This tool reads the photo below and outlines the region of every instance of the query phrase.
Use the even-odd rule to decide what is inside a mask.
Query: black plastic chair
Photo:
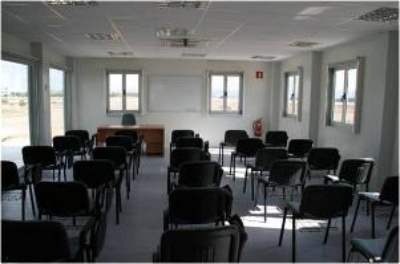
[[[399,244],[398,232],[399,234],[398,225],[391,229],[391,230],[386,238],[374,239],[352,239],[350,242],[351,247],[348,258],[348,262],[350,262],[351,255],[355,253],[359,253],[367,259],[369,263],[379,262],[380,263],[399,263]]]
[[[52,170],[53,174],[53,179],[55,179],[55,170],[59,171],[58,172],[58,180],[62,180],[60,178],[61,168],[62,170],[63,166],[61,162],[57,160],[56,154],[54,148],[50,146],[24,146],[22,149],[22,155],[24,164],[25,174],[25,181],[28,185],[32,183],[34,184],[41,181],[42,175],[42,170]],[[66,174],[64,174],[64,180],[66,180]],[[29,180],[29,173],[32,176]]]
[[[111,197],[109,197],[111,187],[112,188],[117,188],[117,185],[115,181],[114,167],[113,163],[109,160],[102,160],[91,160],[77,161],[73,166],[73,175],[74,181],[81,182],[85,184],[90,191],[91,189],[93,198],[92,203],[95,204],[99,208],[104,209],[108,211],[110,204]],[[116,214],[118,214],[118,210],[116,210]]]
[[[286,188],[291,188],[291,200],[293,195],[293,189],[299,187],[303,188],[304,184],[306,168],[306,162],[302,161],[284,160],[277,160],[272,164],[268,178],[259,177],[257,185],[255,202],[255,206],[257,205],[259,188],[261,183],[263,189],[264,205],[264,221],[266,221],[267,211],[267,188],[283,188],[283,196],[285,200],[285,193]]]
[[[117,146],[122,147],[125,149],[126,153],[126,157],[129,161],[127,165],[127,171],[129,171],[132,167],[132,180],[136,179],[135,178],[135,172],[136,172],[135,168],[135,164],[134,160],[137,160],[136,156],[137,156],[136,150],[133,146],[133,142],[131,137],[127,136],[117,135],[113,136],[108,136],[106,139],[106,146]],[[130,181],[129,177],[128,175],[127,181]]]
[[[179,173],[181,164],[186,163],[184,162],[194,161],[205,160],[205,154],[203,150],[198,148],[175,148],[171,153],[170,158],[170,162],[168,167],[167,176],[167,190],[168,194],[171,192],[173,183],[178,173]]]
[[[79,129],[75,129],[73,130],[67,130],[65,133],[66,136],[75,136],[79,138],[80,140],[81,145],[81,149],[84,153],[85,158],[86,156],[86,154],[91,154],[94,146],[94,141],[95,135],[92,136],[92,138],[87,130]]]
[[[128,166],[126,160],[126,153],[125,148],[118,146],[110,146],[106,147],[98,147],[94,148],[93,153],[93,160],[108,160],[112,162],[114,167],[114,171],[119,172],[116,174],[114,173],[115,177],[114,181],[114,185],[116,192],[116,221],[119,225],[119,212],[122,212],[121,186],[122,185],[124,170],[126,175],[126,181],[127,197],[129,200],[130,185],[129,178],[127,170]]]
[[[337,148],[323,147],[316,148],[312,148],[309,152],[307,159],[308,171],[307,169],[308,178],[311,179],[311,172],[314,171],[323,171],[323,172],[336,174],[336,172],[340,159],[339,152]]]
[[[168,209],[164,211],[164,231],[173,226],[192,224],[206,224],[215,223],[217,226],[220,222],[223,226],[231,215],[232,201],[233,199],[231,190],[227,187],[205,187],[201,188],[178,188],[172,191],[169,197],[169,202]]]
[[[84,151],[81,147],[81,142],[79,138],[75,136],[56,136],[54,137],[53,138],[53,147],[58,158],[60,163],[62,164],[64,174],[66,173],[65,171],[67,167],[68,169],[72,167],[74,160],[74,156],[80,156],[82,160],[83,159],[87,159]]]
[[[399,194],[399,176],[391,176],[386,178],[381,190],[380,193],[376,192],[358,192],[358,199],[350,231],[353,232],[354,227],[358,212],[361,200],[366,200],[371,207],[371,223],[372,229],[371,228],[372,238],[375,238],[375,206],[388,206],[392,207],[390,217],[386,228],[389,229],[395,210],[398,206]]]
[[[271,147],[281,147],[286,148],[288,139],[288,136],[286,131],[268,131],[265,136],[265,145]]]
[[[170,153],[172,153],[172,151],[175,147],[176,149],[176,141],[181,137],[195,137],[195,134],[193,130],[183,129],[179,130],[172,130],[171,134],[170,149]]]
[[[168,230],[164,232],[161,238],[161,243],[156,253],[153,254],[153,262],[208,262],[239,262],[240,234],[238,228],[235,226],[223,226],[221,227],[193,228],[187,229],[178,229]]]
[[[69,262],[74,261],[83,262],[83,254],[85,247],[84,239],[86,235],[85,229],[80,235],[81,240],[74,243],[68,238],[67,230],[61,223],[52,221],[28,221],[6,220],[2,220],[2,262]],[[71,244],[76,244],[75,248]]]
[[[370,158],[361,158],[359,159],[348,159],[343,161],[341,165],[340,170],[338,175],[326,175],[324,179],[325,183],[330,182],[337,183],[339,182],[343,183],[347,183],[353,186],[355,192],[358,185],[365,185],[365,191],[369,191],[369,183],[372,173],[374,165],[374,160]]]
[[[224,148],[227,147],[232,147],[232,148],[236,147],[237,141],[242,138],[250,138],[245,130],[227,130],[226,132],[225,130],[224,141],[219,143],[219,151],[218,162],[221,162],[222,167],[224,164]]]
[[[26,190],[26,185],[24,181],[20,179],[20,178],[17,166],[14,162],[10,161],[2,160],[1,163],[1,175],[2,193],[8,192],[9,191],[20,190],[21,192],[21,219],[25,221],[25,212]],[[31,200],[33,211],[34,209],[34,204],[32,195],[32,191],[31,194]]]
[[[124,113],[121,120],[121,125],[134,125],[138,124],[136,122],[136,118],[134,114],[130,113]]]
[[[232,166],[233,168],[233,178],[235,181],[236,167],[236,158],[238,157],[242,159],[243,157],[245,166],[247,166],[247,158],[255,158],[258,151],[260,149],[264,146],[262,140],[258,138],[248,138],[246,139],[242,138],[237,141],[236,148],[231,154],[230,173],[231,175],[232,173]]]
[[[303,158],[307,157],[309,152],[313,146],[313,140],[309,139],[292,139],[291,141],[290,139],[288,146],[288,150],[289,158],[299,158],[303,159]]]
[[[248,163],[246,166],[245,176],[243,188],[243,194],[246,190],[247,184],[248,172],[250,169],[251,185],[251,195],[253,201],[254,199],[254,184],[255,172],[259,173],[258,177],[262,177],[263,172],[269,173],[273,163],[278,160],[285,159],[289,158],[288,157],[287,149],[270,147],[266,147],[258,150],[255,160],[254,165]]]
[[[292,262],[296,262],[296,219],[328,219],[328,223],[324,239],[324,245],[327,241],[332,217],[333,218],[342,218],[342,262],[345,262],[346,246],[346,217],[353,198],[353,190],[352,186],[345,184],[338,184],[336,185],[310,185],[305,188],[300,202],[287,202],[284,211],[283,221],[279,239],[279,246],[281,246],[285,227],[285,223],[288,211],[292,211]]]
[[[138,131],[126,129],[121,129],[123,130],[117,130],[114,135],[119,136],[128,136],[132,139],[133,145],[133,149],[135,150],[136,166],[136,174],[138,174],[141,161],[142,147],[142,142],[140,137],[138,133]]]
[[[178,179],[178,183],[176,187],[220,187],[221,179],[223,175],[223,170],[218,162],[203,160],[199,161],[192,161],[181,164]]]

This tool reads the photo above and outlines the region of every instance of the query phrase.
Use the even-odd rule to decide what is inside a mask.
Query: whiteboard
[[[203,78],[198,76],[183,76],[179,77],[175,76],[149,76],[149,93],[148,100],[149,98],[148,108],[149,112],[201,112],[201,94],[203,82]]]

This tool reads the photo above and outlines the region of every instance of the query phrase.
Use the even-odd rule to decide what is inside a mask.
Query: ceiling
[[[80,57],[124,57],[147,58],[187,58],[233,60],[253,60],[253,56],[265,56],[255,60],[278,60],[311,50],[320,50],[370,34],[391,30],[398,30],[398,21],[388,23],[356,20],[361,15],[381,7],[398,8],[398,1],[355,2],[328,2],[324,1],[292,2],[270,2],[266,1],[246,2],[207,1],[199,3],[201,8],[185,8],[188,1],[147,1],[137,2],[127,1],[121,2],[103,1],[89,2],[85,4],[63,5],[53,5],[49,1],[21,2],[1,0],[2,31],[31,42],[42,42],[55,51],[67,56]],[[310,47],[289,46],[297,41],[317,43]],[[111,40],[95,40],[88,37],[91,33],[93,37],[107,37]]]

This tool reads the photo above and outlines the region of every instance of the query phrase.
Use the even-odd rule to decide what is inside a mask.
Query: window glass
[[[53,68],[50,68],[49,72],[50,92],[50,106],[51,112],[50,110],[51,122],[51,129],[52,137],[59,135],[64,135],[64,124],[65,120],[64,115],[64,101],[65,79],[65,71]]]
[[[239,76],[227,76],[227,106],[226,111],[231,111],[238,112],[240,108],[240,80]]]
[[[354,124],[355,109],[356,99],[357,76],[357,70],[355,69],[349,69],[348,72],[348,77],[347,98],[346,117],[345,122],[348,124]]]
[[[108,112],[120,112],[125,111],[140,112],[140,92],[141,74],[137,72],[127,72],[123,71],[119,72],[113,72],[108,73]]]
[[[336,70],[334,73],[334,103],[333,120],[336,122],[341,122],[342,120],[343,115],[344,97],[344,91],[345,71],[343,70]]]
[[[224,76],[220,75],[214,75],[212,76],[211,77],[211,111],[223,111],[224,107]]]
[[[139,75],[137,74],[127,74],[126,77],[126,110],[139,110]]]

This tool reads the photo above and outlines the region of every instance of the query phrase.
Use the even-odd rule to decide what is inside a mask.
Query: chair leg
[[[259,190],[260,181],[258,179],[257,184],[256,192],[254,202],[254,207],[258,206],[257,205],[258,200]]]
[[[389,229],[390,225],[391,227],[391,222],[393,218],[396,207],[397,206],[393,205],[389,219],[386,229]]]
[[[242,192],[245,193],[246,191],[247,183],[248,171],[248,167],[246,166],[245,172],[245,176],[244,181],[243,188]]]
[[[233,161],[233,179],[235,182],[236,168],[236,156],[234,156]]]
[[[129,174],[128,165],[126,165],[125,173],[126,177],[126,196],[127,200],[129,200],[130,188],[130,179]],[[120,177],[123,177],[123,170],[120,170]]]
[[[350,230],[350,232],[353,232],[354,227],[358,212],[361,200],[361,197],[359,197],[357,203],[355,211],[352,222]]]
[[[170,194],[171,190],[171,171],[168,167],[167,178],[167,193]]]
[[[21,218],[23,222],[25,219],[25,206],[26,194],[26,190],[24,187],[22,190],[22,194],[21,209]]]
[[[230,167],[229,172],[230,176],[232,173],[233,159],[234,154],[231,154],[230,163]]]
[[[346,224],[345,215],[343,212],[342,221],[342,262],[345,262],[346,258]]]
[[[29,188],[30,199],[31,201],[32,212],[33,216],[36,216],[35,204],[34,203],[33,188],[32,184],[29,184],[28,188]]]
[[[293,213],[292,222],[292,261],[293,263],[296,262],[296,227],[295,220],[295,216]]]
[[[371,216],[372,232],[372,237],[374,240],[375,236],[375,205],[372,201],[370,204],[371,204]]]
[[[331,219],[329,219],[327,225],[324,238],[323,244],[326,244],[327,242],[330,229],[331,223]]]
[[[267,199],[267,186],[265,185],[263,186],[263,190],[264,206],[264,222],[266,222],[267,214],[267,203],[266,205]]]
[[[250,173],[251,185],[251,197],[254,202],[254,172],[252,169]],[[261,171],[260,174],[262,173]],[[261,178],[261,175],[260,176]]]
[[[282,225],[280,233],[279,241],[278,246],[281,246],[282,245],[283,235],[285,229],[285,225],[288,209],[289,208],[285,207],[284,212]]]

